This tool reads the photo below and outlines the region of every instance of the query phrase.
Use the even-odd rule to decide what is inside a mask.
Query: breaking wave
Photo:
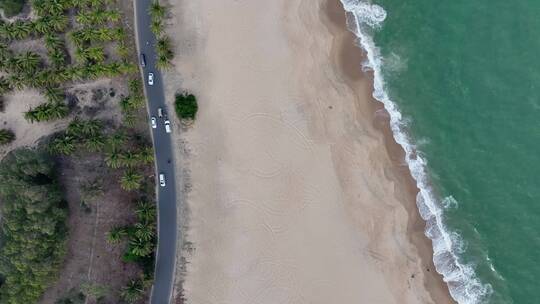
[[[463,252],[463,242],[458,234],[449,230],[446,226],[443,219],[443,210],[450,206],[457,206],[457,202],[452,198],[438,199],[434,194],[428,180],[427,167],[427,161],[417,149],[405,131],[406,124],[397,106],[389,97],[386,91],[382,71],[383,60],[369,32],[382,26],[387,14],[381,6],[358,0],[341,0],[347,15],[347,25],[349,30],[356,34],[359,45],[367,52],[367,60],[364,64],[363,69],[372,70],[374,78],[374,86],[373,97],[382,103],[390,116],[390,124],[395,141],[404,149],[407,164],[419,190],[416,200],[420,215],[426,223],[425,235],[432,240],[434,254],[433,259],[437,272],[443,276],[443,280],[447,283],[451,295],[459,304],[476,304],[483,303],[492,292],[492,286],[481,282],[475,273],[473,265],[462,263],[458,255]]]

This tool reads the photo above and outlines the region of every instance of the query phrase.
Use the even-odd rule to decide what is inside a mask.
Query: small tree
[[[133,190],[139,189],[140,188],[143,177],[143,176],[136,172],[132,170],[127,170],[124,174],[121,179],[121,188],[128,191]]]
[[[106,235],[107,241],[109,244],[116,244],[120,242],[126,235],[127,237],[127,229],[123,227],[114,227],[116,228],[112,228]]]
[[[0,129],[0,145],[5,145],[11,142],[15,139],[15,135],[11,130],[7,129]]]
[[[141,299],[144,292],[144,285],[142,281],[143,280],[131,280],[126,286],[122,288],[121,294],[121,298],[128,303],[134,303]]]
[[[177,94],[175,100],[175,108],[177,115],[179,119],[195,119],[198,108],[196,97],[192,94],[185,93],[181,94]]]

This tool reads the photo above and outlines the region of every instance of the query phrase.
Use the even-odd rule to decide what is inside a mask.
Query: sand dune
[[[170,95],[179,87],[193,91],[199,97],[200,110],[196,123],[177,140],[178,159],[182,148],[189,152],[178,163],[189,168],[191,191],[186,195],[190,212],[187,238],[195,248],[187,257],[187,270],[183,287],[187,303],[449,303],[446,288],[437,276],[425,276],[429,264],[429,252],[422,260],[410,234],[421,235],[421,227],[414,231],[413,197],[398,159],[393,161],[384,135],[385,115],[370,98],[371,88],[369,77],[360,72],[360,49],[354,50],[337,1],[279,0],[268,1],[200,0],[171,2],[174,16],[170,33],[177,46],[174,72],[169,73],[166,86]]]

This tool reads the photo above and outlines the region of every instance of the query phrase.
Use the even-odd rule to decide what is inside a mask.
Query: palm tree
[[[127,137],[123,131],[118,131],[111,135],[110,135],[107,141],[108,146],[112,151],[116,150],[120,147],[124,145],[124,144],[127,139]]]
[[[64,136],[58,137],[53,140],[50,144],[49,146],[49,150],[53,153],[66,155],[70,155],[74,153],[76,149],[75,140],[73,137],[66,135]]]
[[[102,151],[105,145],[105,140],[103,136],[101,135],[95,135],[88,138],[87,138],[84,144],[87,149],[92,152],[97,152]]]
[[[66,15],[62,14],[55,14],[57,15],[52,15],[47,18],[47,23],[50,29],[51,29],[57,32],[64,32],[67,27],[69,23],[68,17]]]
[[[6,129],[0,129],[0,145],[5,145],[11,142],[15,139],[15,135],[12,130]]]
[[[108,244],[115,244],[119,243],[122,239],[123,238],[127,236],[127,232],[126,228],[122,227],[114,227],[116,228],[112,228],[106,235]]]
[[[28,51],[14,57],[14,63],[18,70],[26,71],[31,72],[35,70],[36,70],[40,63],[40,57],[38,54]]]
[[[165,53],[170,52],[171,48],[171,42],[169,38],[167,37],[161,37],[163,38],[159,38],[156,44],[156,48],[157,52],[161,53]]]
[[[156,65],[158,69],[163,70],[168,70],[171,66],[172,65],[170,60],[169,57],[168,57],[164,55],[158,55],[156,59]]]
[[[128,87],[131,94],[140,95],[142,94],[142,83],[139,77],[131,79],[128,83]]]
[[[24,116],[28,121],[33,122],[47,121],[62,118],[68,115],[69,110],[66,104],[59,103],[45,103],[38,106],[34,109],[30,108],[29,111],[25,112]]]
[[[137,153],[137,157],[138,161],[145,164],[152,163],[154,160],[154,152],[152,147],[146,147]]]
[[[156,65],[161,69],[165,69],[169,67],[170,67],[171,63],[170,62],[172,59],[174,55],[173,51],[172,51],[170,39],[167,37],[163,37],[158,39],[156,46],[156,51],[157,61]]]
[[[9,91],[12,90],[12,87],[10,82],[9,79],[5,78],[4,76],[0,76],[0,94],[4,94]]]
[[[154,19],[151,21],[150,28],[152,32],[156,37],[160,37],[163,34],[164,30],[164,26],[162,20],[158,19]]]
[[[155,235],[155,232],[153,226],[147,223],[136,223],[134,227],[135,229],[134,235],[139,239],[146,242],[152,240]]]
[[[139,189],[140,188],[143,177],[142,175],[132,170],[127,170],[121,178],[120,182],[121,186],[121,188],[127,191]]]
[[[37,32],[41,34],[45,34],[45,33],[49,32],[49,27],[48,20],[45,18],[47,17],[43,17],[38,19],[31,25],[33,25],[33,29]]]
[[[32,24],[21,20],[18,20],[11,24],[11,32],[10,34],[12,39],[22,39],[27,38],[30,34],[32,30]]]
[[[44,37],[45,46],[49,49],[55,49],[63,46],[64,45],[63,41],[60,36],[59,36],[55,34],[46,34]]]
[[[0,61],[5,61],[12,57],[13,55],[11,51],[7,45],[3,43],[0,43]]]
[[[128,58],[130,54],[130,49],[127,44],[123,41],[119,41],[116,48],[116,51],[119,56],[124,59]]]
[[[141,299],[142,295],[144,292],[144,287],[141,281],[139,280],[131,280],[126,286],[122,288],[121,294],[120,294],[122,299],[128,303],[134,303]]]
[[[156,212],[155,205],[152,204],[145,201],[139,201],[137,204],[137,208],[135,212],[139,221],[145,223],[154,223],[155,221]]]
[[[59,102],[63,101],[65,97],[63,92],[60,88],[56,87],[46,87],[45,90],[44,94],[47,99],[51,102]]]
[[[103,127],[101,121],[100,121],[96,119],[91,119],[83,122],[82,127],[82,133],[88,136],[93,136],[98,135]]]
[[[118,150],[114,149],[106,154],[105,161],[106,163],[110,168],[117,169],[123,166],[124,165],[123,154],[121,154]]]
[[[12,88],[15,89],[20,90],[24,88],[24,82],[26,78],[24,75],[20,74],[12,74],[8,76],[8,80]]]
[[[53,50],[49,52],[49,58],[54,67],[58,68],[64,66],[66,62],[66,56],[64,52],[60,50]]]
[[[151,241],[142,239],[136,237],[130,240],[129,245],[130,245],[129,250],[130,253],[137,256],[143,257],[147,256],[151,254],[153,250],[153,245]]]
[[[156,0],[154,1],[153,1],[149,9],[149,12],[153,20],[154,19],[161,19],[165,17],[166,12],[166,8],[158,3],[160,2]]]
[[[137,154],[129,151],[124,154],[124,164],[128,167],[135,167],[138,163],[138,159]]]

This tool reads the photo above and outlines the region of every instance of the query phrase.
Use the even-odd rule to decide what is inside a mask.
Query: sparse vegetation
[[[57,182],[54,164],[44,152],[31,150],[17,150],[8,155],[0,165],[0,199],[2,203],[1,239],[2,243],[0,250],[0,275],[3,279],[0,288],[0,302],[5,303],[20,304],[35,303],[41,294],[56,275],[65,252],[65,240],[66,234],[65,221],[67,214],[59,187]]]
[[[194,120],[198,110],[198,106],[196,98],[193,94],[183,92],[185,93],[175,95],[175,110],[179,119],[187,119]]]

